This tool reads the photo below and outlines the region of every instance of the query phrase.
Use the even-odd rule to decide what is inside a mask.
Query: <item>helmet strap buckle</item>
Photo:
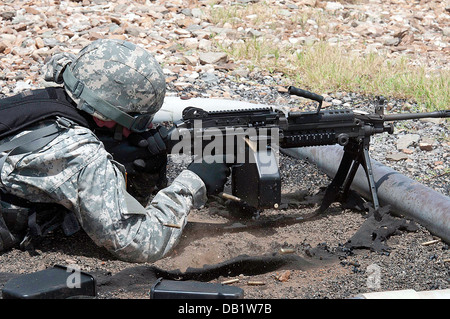
[[[114,137],[114,139],[118,141],[122,141],[123,139],[123,126],[117,123],[115,126]]]
[[[74,86],[71,90],[72,93],[75,98],[79,98],[81,95],[84,89],[84,85],[81,81],[77,81]]]

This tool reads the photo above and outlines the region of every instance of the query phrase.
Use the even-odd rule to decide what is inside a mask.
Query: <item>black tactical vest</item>
[[[61,224],[64,232],[70,235],[78,230],[79,226],[74,215],[60,205],[31,203],[0,191],[0,251],[10,248],[20,242],[22,248],[27,248],[33,239],[43,235]],[[11,97],[0,99],[0,139],[17,133],[29,126],[43,120],[59,117],[67,118],[84,127],[93,128],[94,123],[90,116],[79,110],[72,103],[64,89],[59,87],[48,88],[26,91]],[[46,222],[39,222],[40,218]],[[9,205],[15,205],[11,209]]]
[[[60,87],[50,87],[52,88],[39,89],[30,91],[26,91],[11,97],[0,99],[0,139],[20,131],[29,126],[45,119],[54,118],[58,116],[67,118],[84,127],[92,127],[92,122],[84,113],[76,108],[70,101],[64,89]]]

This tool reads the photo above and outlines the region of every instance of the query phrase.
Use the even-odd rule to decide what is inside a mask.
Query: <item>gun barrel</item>
[[[429,118],[445,118],[450,117],[450,110],[443,110],[439,111],[420,113],[410,113],[396,114],[392,114],[384,115],[383,118],[386,121],[393,121],[408,120],[412,119]]]

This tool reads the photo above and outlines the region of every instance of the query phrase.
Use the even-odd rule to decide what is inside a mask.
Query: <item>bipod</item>
[[[379,202],[371,164],[369,154],[369,139],[363,139],[362,141],[358,142],[350,140],[347,145],[344,146],[344,154],[335,176],[330,184],[327,188],[321,205],[319,209],[320,213],[324,212],[333,202],[345,202],[347,198],[350,186],[360,165],[362,165],[367,177],[371,194],[374,209],[377,211],[379,208]]]

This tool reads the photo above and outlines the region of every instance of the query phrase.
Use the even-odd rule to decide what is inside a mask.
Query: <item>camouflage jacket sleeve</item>
[[[191,171],[184,171],[174,180],[172,184],[158,193],[147,207],[134,207],[130,209],[122,166],[114,161],[91,131],[85,128],[76,126],[63,132],[49,144],[38,151],[30,154],[9,156],[6,161],[1,174],[1,186],[5,191],[34,202],[51,202],[61,204],[75,213],[82,227],[97,245],[104,247],[120,259],[132,262],[151,262],[161,258],[176,244],[186,223],[189,211],[194,207],[201,207],[206,201],[206,191],[202,180]]]

